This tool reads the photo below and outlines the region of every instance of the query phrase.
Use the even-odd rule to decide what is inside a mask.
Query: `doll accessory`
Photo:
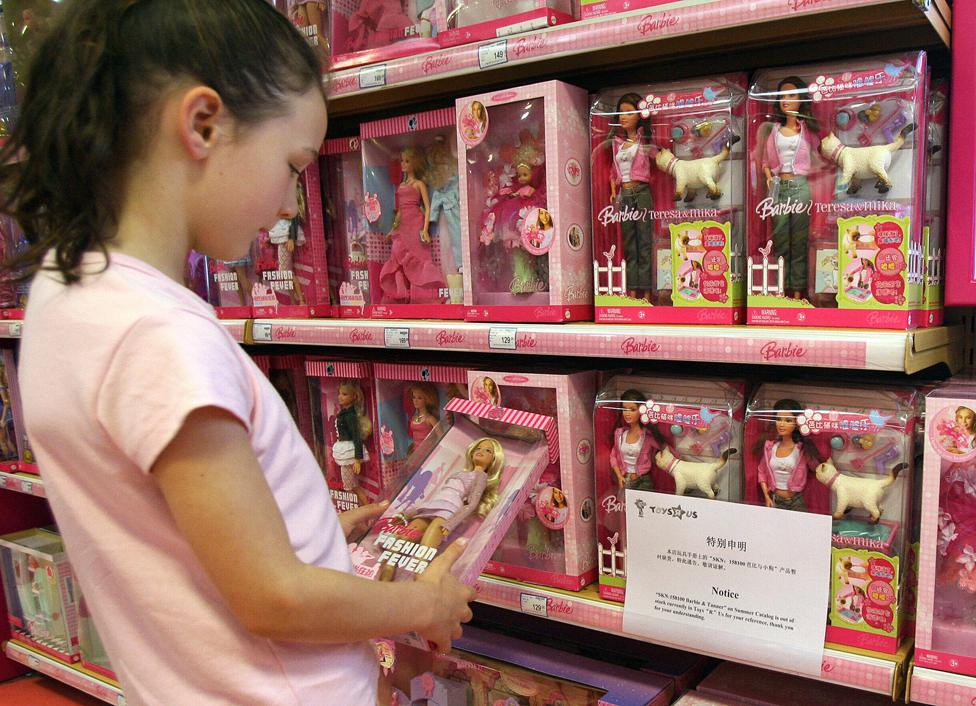
[[[849,509],[861,508],[869,512],[871,523],[878,523],[882,512],[881,506],[886,489],[894,483],[900,471],[908,466],[904,462],[893,467],[888,476],[883,478],[860,478],[841,474],[829,459],[818,465],[815,472],[817,479],[834,494],[836,508],[832,518],[840,521]]]
[[[685,461],[676,456],[669,447],[665,447],[655,455],[655,461],[659,467],[664,469],[674,478],[676,495],[684,495],[687,489],[697,489],[712,500],[720,490],[717,481],[719,471],[725,466],[729,457],[736,450],[730,449],[724,450],[720,459],[712,462],[701,462]]]
[[[826,159],[837,164],[841,170],[841,175],[838,179],[837,192],[846,191],[853,196],[860,188],[860,180],[876,177],[876,188],[879,193],[887,193],[893,185],[886,171],[890,166],[893,153],[899,150],[905,142],[905,138],[915,127],[911,124],[902,129],[893,141],[887,144],[862,147],[850,147],[843,144],[833,132],[824,137],[820,145],[821,152]]]
[[[720,165],[729,158],[731,146],[740,140],[738,136],[732,135],[721,151],[715,156],[687,160],[678,158],[668,148],[661,148],[654,159],[659,170],[674,177],[675,181],[675,201],[683,199],[687,202],[694,201],[696,189],[707,188],[709,199],[718,200],[723,195],[717,184]]]

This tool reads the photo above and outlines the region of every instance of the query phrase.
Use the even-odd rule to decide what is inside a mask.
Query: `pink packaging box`
[[[922,229],[924,219],[927,118],[927,71],[924,51],[828,64],[764,70],[755,75],[748,100],[748,259],[746,268],[747,320],[750,325],[795,325],[907,329],[920,324],[925,270]]]
[[[0,318],[9,319],[22,319],[27,300],[29,289],[29,282],[15,284],[6,280],[7,275],[0,279]],[[13,257],[25,249],[28,245],[25,234],[17,222],[9,216],[3,215],[0,219],[0,259],[5,261]]]
[[[328,47],[328,12],[327,3],[321,0],[272,0],[271,4],[275,6],[282,14],[286,15],[305,37],[309,44],[325,52]]]
[[[595,395],[595,373],[553,374],[533,372],[478,371],[468,371],[468,383],[472,400],[519,409],[529,409],[555,419],[559,436],[559,452],[557,458],[546,468],[537,484],[531,488],[515,522],[503,539],[485,569],[487,573],[568,590],[579,590],[596,580],[596,543],[594,517],[592,418],[592,401]]]
[[[308,380],[305,370],[305,356],[298,354],[288,355],[252,355],[253,360],[266,375],[285,403],[301,434],[310,448],[315,448],[315,436]]]
[[[298,215],[290,220],[280,220],[268,231],[262,232],[252,245],[252,315],[256,318],[308,318],[312,306],[320,313],[329,314],[330,300],[321,189],[318,162],[312,162],[303,173],[297,184]]]
[[[0,402],[4,407],[4,412],[0,437],[0,470],[35,474],[39,473],[35,457],[29,442],[23,417],[23,408],[19,388],[17,368],[13,349],[5,348],[0,351]]]
[[[790,383],[765,383],[756,390],[748,406],[745,429],[744,502],[776,508],[833,515],[830,601],[826,634],[827,642],[893,654],[897,652],[905,631],[906,605],[912,593],[909,551],[918,399],[914,388],[887,388],[814,386]],[[873,509],[838,504],[852,483],[870,487],[877,506]],[[777,458],[790,458],[783,468],[777,469]]]
[[[235,261],[218,261],[191,250],[188,260],[186,277],[188,285],[206,301],[212,305],[218,318],[225,319],[243,319],[252,318],[253,314],[251,295],[252,261],[250,252]]]
[[[372,502],[383,495],[385,488],[381,472],[376,432],[376,400],[371,363],[347,360],[308,358],[305,364],[305,371],[308,378],[315,443],[312,449],[325,474],[333,501],[340,512]]]
[[[364,212],[369,225],[367,248],[371,318],[408,318],[461,319],[465,316],[462,301],[464,288],[460,261],[461,231],[457,169],[458,163],[454,145],[454,110],[446,108],[361,124],[363,167]]]
[[[656,8],[663,5],[673,4],[675,0],[580,0],[580,15],[582,20],[604,16],[612,13],[627,12],[643,8]],[[660,21],[667,22],[667,12],[663,12]]]
[[[328,254],[329,282],[333,317],[356,318],[368,317],[370,296],[367,245],[370,230],[364,214],[362,167],[360,140],[358,136],[327,139],[321,148],[319,164],[323,187],[323,209],[328,237]],[[314,316],[324,315],[313,308],[310,313]]]
[[[976,565],[971,558],[976,552],[976,445],[976,387],[972,383],[952,381],[930,393],[926,399],[925,437],[915,643],[915,661],[917,666],[976,676]]]
[[[454,398],[445,408],[453,414],[442,421],[409,458],[406,470],[408,481],[392,499],[390,506],[352,550],[353,564],[358,575],[378,580],[414,580],[448,543],[464,536],[468,540],[460,557],[450,571],[462,582],[472,586],[523,505],[529,491],[558,452],[558,442],[554,423],[551,417]],[[404,636],[410,644],[431,648],[420,636]]]
[[[948,143],[947,136],[949,101],[948,97],[949,83],[946,78],[937,78],[930,82],[928,104],[927,155],[928,160],[926,179],[925,212],[925,224],[923,228],[923,241],[926,264],[922,299],[924,314],[920,321],[921,326],[938,326],[944,322],[944,291],[946,212],[946,187],[948,160]]]
[[[630,489],[709,497],[725,501],[738,501],[741,497],[742,422],[745,402],[744,383],[688,378],[625,375],[614,377],[605,384],[597,397],[594,415],[597,550],[600,598],[622,602],[625,596],[627,561],[625,490]],[[702,488],[690,479],[707,477],[711,482]],[[694,469],[708,465],[708,476]]]
[[[461,219],[466,279],[464,285],[465,318],[469,321],[550,322],[592,320],[592,276],[590,264],[590,224],[587,195],[589,187],[589,149],[587,137],[587,94],[583,90],[555,80],[465,98],[457,100],[457,137],[461,182]]]
[[[389,363],[375,363],[374,367],[382,476],[386,487],[401,477],[408,458],[438,423],[448,414],[444,408],[451,399],[458,398],[467,399],[467,368],[456,366]]]
[[[601,92],[591,106],[591,193],[594,247],[595,318],[597,322],[629,323],[726,324],[744,323],[744,121],[747,79],[745,73],[651,85],[627,86]]]
[[[436,38],[437,23],[435,0],[343,0],[329,4],[329,28],[331,40],[331,70],[338,70],[366,64],[383,62],[402,57],[434,50],[440,46]]]
[[[573,4],[567,0],[437,0],[438,16],[446,19],[446,27],[438,32],[437,39],[443,48],[499,37],[537,30],[573,21]]]

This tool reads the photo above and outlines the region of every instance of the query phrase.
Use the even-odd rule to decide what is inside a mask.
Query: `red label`
[[[530,379],[522,375],[506,375],[501,379],[505,382],[512,384],[523,384],[528,382]]]

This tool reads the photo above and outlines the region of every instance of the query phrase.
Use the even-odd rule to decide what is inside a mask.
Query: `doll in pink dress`
[[[654,463],[654,454],[663,448],[664,444],[653,432],[654,427],[647,427],[642,423],[639,405],[647,401],[646,396],[636,389],[631,389],[624,392],[621,397],[622,403],[621,419],[623,424],[614,430],[614,442],[610,457],[610,466],[620,489],[649,490],[654,490],[651,473]]]
[[[963,621],[968,625],[976,618],[976,468],[971,464],[943,464],[939,508],[935,597],[935,615],[937,623],[933,632],[933,649],[953,650],[953,645],[940,645],[941,636],[937,629],[938,622]]]
[[[356,51],[383,47],[406,37],[405,30],[414,24],[404,10],[401,0],[362,0],[358,8],[349,19],[349,51]]]
[[[808,479],[819,462],[819,455],[800,433],[796,417],[803,408],[798,401],[783,398],[774,404],[775,419],[773,423],[775,438],[763,441],[758,469],[758,479],[766,506],[798,511],[807,511],[807,506],[804,497]]]
[[[438,394],[436,388],[429,383],[419,382],[412,385],[409,390],[412,404],[412,410],[408,423],[408,428],[411,441],[408,451],[408,456],[428,436],[431,430],[439,422]]]
[[[439,292],[446,288],[441,272],[432,260],[431,239],[429,234],[430,206],[428,188],[424,181],[426,174],[426,159],[423,151],[415,147],[408,147],[401,151],[401,168],[403,172],[403,179],[396,191],[397,210],[392,230],[389,235],[392,241],[392,251],[389,259],[383,266],[380,273],[380,283],[383,303],[436,303],[440,301]]]
[[[504,451],[498,441],[490,437],[483,437],[473,441],[466,450],[464,469],[448,474],[431,493],[394,516],[390,522],[407,527],[407,536],[420,537],[419,543],[424,546],[436,548],[474,513],[483,520],[497,504],[504,460]],[[379,576],[380,580],[393,580],[396,567],[384,563]]]

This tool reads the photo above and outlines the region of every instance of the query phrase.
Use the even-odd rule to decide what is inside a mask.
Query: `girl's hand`
[[[347,540],[351,540],[355,536],[364,532],[389,506],[389,501],[370,504],[340,513],[339,516],[340,525]]]
[[[461,625],[472,619],[472,612],[468,605],[477,595],[474,589],[461,583],[450,573],[450,569],[464,551],[467,541],[462,538],[452,543],[437,557],[432,561],[424,572],[416,578],[415,584],[420,584],[426,589],[422,595],[431,599],[425,609],[430,611],[426,626],[418,629],[419,634],[433,644],[437,652],[446,653],[450,650],[452,640],[460,638],[462,633]],[[414,610],[417,606],[404,606],[404,610]]]

